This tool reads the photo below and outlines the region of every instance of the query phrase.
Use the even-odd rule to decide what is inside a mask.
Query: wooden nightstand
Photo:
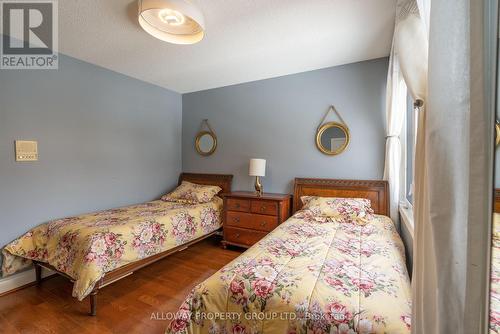
[[[224,223],[223,231],[224,237],[222,243],[223,247],[229,244],[247,248],[251,246],[261,239],[289,217],[291,212],[291,195],[285,194],[279,194],[265,193],[260,197],[253,192],[231,192],[223,195],[224,199],[223,221]]]

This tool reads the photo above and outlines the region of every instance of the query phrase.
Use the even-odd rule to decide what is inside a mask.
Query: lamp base
[[[263,187],[260,181],[260,177],[258,176],[256,176],[255,184],[255,188],[257,196],[259,196],[259,197],[263,195]]]

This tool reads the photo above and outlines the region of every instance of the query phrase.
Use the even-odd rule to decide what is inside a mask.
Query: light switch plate
[[[37,141],[31,141],[15,140],[16,161],[37,161],[38,159]]]

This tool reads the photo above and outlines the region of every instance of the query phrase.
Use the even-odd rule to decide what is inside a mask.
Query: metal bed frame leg
[[[92,316],[96,316],[97,301],[97,297],[98,291],[97,289],[93,291],[92,291],[89,297],[90,297],[90,315]]]

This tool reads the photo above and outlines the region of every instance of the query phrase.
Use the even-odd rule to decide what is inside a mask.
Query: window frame
[[[411,169],[412,175],[412,184],[414,185],[415,155],[418,116],[414,106],[413,100],[408,93],[406,101],[405,115],[404,120],[401,139],[401,171],[401,181],[400,183],[402,191],[400,195],[400,200],[399,211],[402,222],[404,223],[406,228],[410,233],[413,239],[414,224],[413,203],[408,200],[408,194],[410,189],[408,189],[408,155],[413,153],[411,164],[413,165]],[[409,153],[408,140],[408,124],[409,108],[412,108],[413,124],[413,149]]]

